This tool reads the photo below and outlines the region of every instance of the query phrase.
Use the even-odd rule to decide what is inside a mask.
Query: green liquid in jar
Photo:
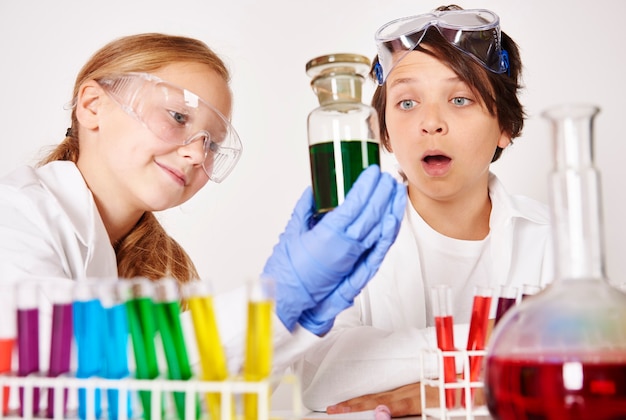
[[[317,213],[326,213],[341,204],[345,196],[363,170],[374,163],[380,165],[380,148],[377,142],[365,140],[341,140],[338,149],[341,155],[337,160],[335,154],[335,143],[332,141],[314,144],[309,147],[313,188]]]

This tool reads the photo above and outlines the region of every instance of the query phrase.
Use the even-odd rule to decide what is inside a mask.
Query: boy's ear
[[[82,84],[77,95],[76,108],[76,116],[81,127],[89,129],[97,129],[99,125],[99,111],[101,104],[101,100],[104,93],[100,85],[96,81],[90,80]]]
[[[497,144],[500,148],[504,149],[509,146],[512,142],[511,141],[511,136],[510,134],[503,130],[501,133],[500,137]]]

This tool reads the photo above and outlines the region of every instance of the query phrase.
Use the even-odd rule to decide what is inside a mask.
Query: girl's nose
[[[206,148],[205,144],[207,140],[205,136],[199,136],[199,137],[186,144],[179,147],[177,152],[182,156],[191,160],[194,165],[198,165],[203,164],[206,158]]]

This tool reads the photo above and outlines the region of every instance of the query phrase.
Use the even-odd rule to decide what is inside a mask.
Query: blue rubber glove
[[[354,299],[366,285],[369,280],[375,275],[389,249],[396,239],[406,206],[406,188],[399,184],[389,205],[389,209],[382,221],[382,229],[381,236],[372,249],[368,250],[354,268],[353,272],[340,283],[336,289],[314,307],[303,312],[298,322],[305,328],[315,334],[322,336],[332,328],[336,316],[354,303]]]
[[[324,216],[313,228],[309,228],[309,222],[314,213],[313,195],[309,186],[298,202],[291,218],[266,264],[262,274],[273,278],[276,283],[276,313],[289,331],[293,329],[304,311],[315,308],[332,294],[352,300],[347,289],[360,289],[369,280],[367,272],[374,274],[380,262],[376,265],[374,256],[378,255],[381,260],[389,244],[376,246],[383,236],[386,243],[394,241],[401,218],[390,212],[397,207],[391,203],[406,201],[405,187],[397,183],[389,174],[381,173],[379,166],[373,165],[364,171],[357,180],[341,205]],[[316,315],[330,316],[334,311],[330,308],[338,298],[334,297],[317,309]],[[351,274],[359,272],[357,278],[352,279]],[[335,310],[335,315],[345,308],[343,301],[343,308]],[[341,289],[337,287],[348,281]]]

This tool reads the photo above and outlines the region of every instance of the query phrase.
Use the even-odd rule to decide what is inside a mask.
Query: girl
[[[0,180],[0,281],[17,282],[30,278],[55,277],[80,281],[87,278],[131,278],[139,276],[154,280],[171,276],[181,283],[197,280],[199,276],[187,253],[166,233],[153,213],[180,205],[197,193],[209,180],[220,182],[231,172],[241,153],[242,145],[230,122],[232,102],[228,71],[221,59],[200,40],[149,32],[117,39],[97,51],[79,72],[73,92],[71,123],[64,140],[36,168],[22,167]],[[307,223],[314,210],[311,189],[306,190],[294,210],[294,214],[262,273],[276,282],[276,371],[289,362],[291,355],[300,351],[329,329],[336,315],[351,304],[354,297],[372,276],[397,234],[406,197],[405,188],[374,166],[365,171],[345,203],[310,230]],[[245,293],[239,288],[217,303],[221,328],[234,373],[241,363],[240,341],[245,327]]]

